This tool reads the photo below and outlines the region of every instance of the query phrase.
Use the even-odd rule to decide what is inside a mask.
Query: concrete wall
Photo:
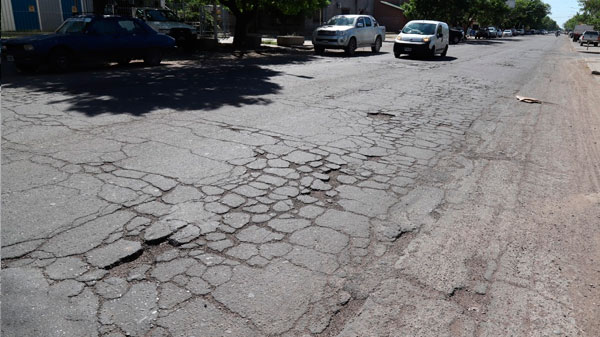
[[[62,14],[61,4],[59,0],[38,0],[39,8],[40,26],[40,30],[48,32],[53,31],[61,25],[63,21]]]
[[[4,31],[14,31],[16,30],[14,18],[13,14],[12,5],[10,0],[1,0],[1,30]]]

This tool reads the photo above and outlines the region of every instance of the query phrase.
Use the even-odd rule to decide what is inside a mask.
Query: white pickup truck
[[[347,55],[353,56],[357,48],[366,47],[370,47],[374,53],[378,53],[385,38],[385,27],[379,25],[377,21],[371,16],[365,15],[339,15],[333,17],[323,26],[319,27],[314,31],[312,40],[314,48],[316,54],[322,54],[325,49],[344,49]]]

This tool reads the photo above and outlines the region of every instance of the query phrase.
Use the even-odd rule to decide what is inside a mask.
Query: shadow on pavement
[[[312,55],[305,54],[261,54],[236,56],[231,54],[212,56],[204,59],[167,61],[163,65],[156,67],[144,67],[142,62],[134,62],[124,67],[112,65],[81,69],[67,74],[39,73],[31,75],[24,75],[15,72],[6,76],[3,65],[2,88],[23,88],[27,94],[62,94],[61,98],[47,104],[70,104],[65,110],[83,113],[88,116],[95,116],[103,113],[142,115],[157,109],[192,110],[214,110],[226,105],[235,106],[254,104],[268,104],[272,101],[261,96],[278,93],[281,87],[269,80],[284,73],[262,67],[269,65],[303,63],[313,59]]]
[[[468,40],[464,43],[471,45],[489,45],[502,44],[505,42],[496,40],[490,40],[480,39],[478,40]]]
[[[412,60],[417,60],[427,62],[451,62],[458,59],[456,57],[448,56],[441,57],[443,56],[428,57],[416,55],[403,55],[399,58],[401,59]]]
[[[320,56],[327,57],[348,58],[366,57],[387,54],[389,54],[389,52],[385,52],[381,51],[377,53],[372,52],[370,49],[365,48],[365,50],[356,50],[354,56],[349,56],[342,50],[325,50],[325,52]]]
[[[591,50],[578,50],[579,53],[589,54],[600,55],[600,49],[598,50],[593,51]],[[598,48],[597,46],[596,48]]]

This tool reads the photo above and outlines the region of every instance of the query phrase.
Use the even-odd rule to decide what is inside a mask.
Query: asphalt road
[[[318,57],[304,52],[288,53],[267,52],[239,58],[219,55],[187,61],[178,59],[153,69],[138,65],[81,70],[63,75],[44,73],[29,77],[2,71],[2,336],[8,336],[449,336],[598,336],[600,329],[600,117],[599,83],[586,70],[582,56],[565,37],[534,36],[452,45],[447,57],[428,60],[392,57],[390,42],[375,56],[365,49],[352,59],[334,51]],[[517,102],[515,95],[535,97],[544,104]]]

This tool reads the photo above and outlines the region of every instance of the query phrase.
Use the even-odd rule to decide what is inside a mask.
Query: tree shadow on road
[[[227,105],[236,107],[253,104],[270,104],[271,100],[262,96],[279,93],[281,86],[270,80],[284,73],[264,67],[269,65],[303,63],[311,60],[313,56],[306,53],[290,54],[279,54],[275,53],[238,57],[229,54],[224,57],[199,58],[190,60],[171,60],[158,67],[144,67],[142,62],[136,62],[124,67],[113,65],[81,69],[65,74],[40,73],[28,76],[17,74],[10,76],[3,76],[3,87],[8,89],[13,88],[23,88],[27,94],[58,94],[62,97],[47,104],[68,104],[67,111],[79,112],[89,116],[104,114],[129,114],[139,116],[158,109],[191,110],[214,110]]]

